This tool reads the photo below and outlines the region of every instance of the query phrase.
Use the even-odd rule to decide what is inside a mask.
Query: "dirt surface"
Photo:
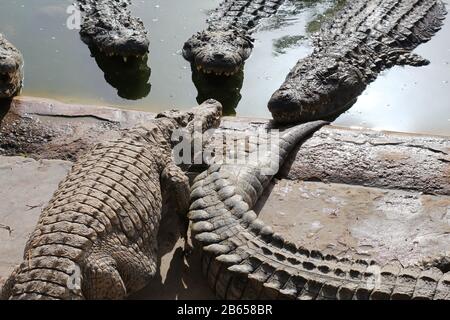
[[[432,264],[441,261],[446,256],[450,256],[450,197],[426,195],[412,192],[355,186],[340,184],[283,180],[277,180],[267,191],[256,208],[262,220],[273,227],[275,231],[281,233],[289,240],[309,248],[331,252],[341,258],[356,258],[374,260],[382,264],[389,262],[398,262],[405,266],[420,266]]]

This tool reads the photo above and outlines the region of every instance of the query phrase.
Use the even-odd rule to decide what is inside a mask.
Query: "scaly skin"
[[[252,31],[256,26],[260,19],[268,17],[276,13],[276,12],[284,0],[224,0],[221,4],[211,15],[208,20],[209,25],[207,29],[194,35],[184,44],[183,51],[183,55],[186,60],[190,61],[194,68],[207,74],[212,74],[222,76],[228,76],[236,74],[243,67],[244,63],[249,57],[252,51],[253,45],[253,40],[250,35]]]
[[[125,60],[130,57],[140,57],[145,56],[148,52],[149,42],[143,22],[139,18],[133,17],[129,8],[131,0],[76,0],[77,3],[83,15],[80,33],[84,41],[90,46],[103,53],[108,56],[117,55],[123,57]]]
[[[418,45],[429,40],[440,28],[446,13],[445,5],[440,0],[355,0],[348,3],[333,20],[323,26],[316,39],[315,51],[306,58],[299,61],[289,74],[279,90],[274,93],[268,105],[275,121],[279,123],[295,123],[327,118],[338,114],[350,107],[370,82],[374,81],[380,72],[395,65],[405,65],[420,66],[428,64],[428,61],[412,52]]]
[[[23,59],[22,55],[19,50],[15,47],[0,33],[0,98],[10,98],[19,93],[22,86],[23,78]]]
[[[192,230],[195,237],[195,245],[202,250],[202,268],[212,289],[220,299],[450,299],[450,272],[443,274],[437,267],[426,270],[407,268],[394,264],[378,265],[372,261],[341,259],[330,253],[325,253],[298,246],[284,240],[282,236],[273,232],[271,228],[258,219],[252,208],[273,176],[262,174],[260,168],[269,163],[282,163],[293,147],[325,123],[312,122],[295,127],[284,135],[280,141],[280,156],[273,152],[260,151],[260,157],[257,162],[250,162],[243,165],[223,164],[212,165],[208,170],[198,176],[191,189],[191,204],[189,216],[192,222]],[[240,147],[251,157],[264,147],[264,140],[258,147],[251,139]],[[224,147],[234,150],[229,142]]]
[[[157,235],[161,218],[163,200],[172,205],[186,228],[186,215],[189,204],[189,181],[185,174],[173,163],[170,143],[173,130],[183,127],[192,135],[192,121],[201,121],[204,130],[220,123],[221,105],[212,100],[190,112],[184,113],[169,112],[149,123],[124,132],[123,137],[117,140],[101,143],[75,164],[65,180],[60,185],[49,204],[43,211],[24,251],[24,261],[12,274],[6,282],[0,295],[1,299],[121,299],[145,286],[157,270]]]

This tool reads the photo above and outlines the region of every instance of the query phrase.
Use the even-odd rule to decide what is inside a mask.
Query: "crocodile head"
[[[95,8],[89,7],[90,9],[84,18],[81,28],[80,33],[84,42],[106,55],[111,56],[122,56],[125,60],[129,57],[141,57],[146,55],[149,50],[149,40],[143,22],[138,18],[133,16],[127,8],[129,2],[118,0],[116,1],[107,1],[96,4]]]
[[[200,32],[193,36],[185,43],[182,51],[184,58],[192,63],[193,67],[202,72],[209,74],[228,76],[233,75],[239,72],[250,55],[253,47],[253,39],[249,37],[245,31],[231,27],[221,28],[217,26]]]
[[[320,56],[321,54],[309,57],[299,62],[295,68],[290,72],[282,86],[273,95],[268,103],[268,107],[272,115],[275,122],[282,123],[295,123],[306,122],[316,120],[327,120],[334,116],[339,114],[349,108],[364,89],[366,85],[364,80],[364,76],[356,67],[332,57]]]
[[[0,34],[0,98],[10,98],[19,92],[22,86],[23,76],[22,70],[23,62],[23,58],[20,52]]]

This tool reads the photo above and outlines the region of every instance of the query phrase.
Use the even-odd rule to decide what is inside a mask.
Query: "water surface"
[[[102,71],[86,45],[80,40],[78,31],[66,28],[67,15],[66,10],[72,0],[1,0],[0,5],[0,29],[25,55],[25,87],[22,94],[54,98],[69,102],[100,104],[150,111],[159,111],[170,108],[188,109],[197,103],[198,92],[193,82],[190,66],[182,57],[180,50],[185,40],[195,32],[204,28],[208,11],[216,7],[221,0],[155,0],[133,1],[133,12],[143,20],[149,33],[151,41],[148,65],[151,69],[150,83],[143,82],[138,94],[126,94],[118,92],[110,83],[114,83]],[[383,73],[376,81],[372,83],[351,109],[336,120],[335,124],[400,131],[445,134],[450,135],[450,24],[448,18],[443,28],[430,42],[420,46],[416,51],[432,61],[427,67],[396,67]],[[266,105],[271,95],[281,84],[289,71],[297,61],[311,52],[310,36],[320,25],[323,15],[329,16],[345,1],[341,0],[308,1],[288,1],[276,16],[264,21],[255,34],[255,48],[252,56],[245,65],[243,80],[228,82],[221,96],[235,106],[235,110],[228,108],[227,113],[243,116],[271,118]]]

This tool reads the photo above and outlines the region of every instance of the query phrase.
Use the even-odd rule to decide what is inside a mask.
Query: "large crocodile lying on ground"
[[[22,86],[23,78],[23,59],[22,55],[19,50],[12,45],[1,33],[0,35],[0,98],[10,98],[15,95],[19,92]]]
[[[309,134],[324,124],[323,122],[311,122],[293,128],[281,137],[278,153],[269,134],[267,140],[257,140],[247,133],[237,136],[241,144],[234,142],[229,137],[224,147],[220,140],[213,150],[230,149],[245,156],[236,158],[245,162],[236,164],[232,162],[211,165],[209,169],[197,177],[191,189],[191,205],[189,215],[196,245],[203,250],[202,267],[210,285],[220,299],[410,299],[414,298],[431,299],[450,299],[450,272],[433,267],[426,270],[406,267],[396,264],[378,265],[373,261],[347,259],[298,246],[283,239],[281,235],[275,233],[259,219],[252,209],[273,176],[273,172],[260,170],[266,168],[274,168],[284,160],[293,147]]]
[[[275,121],[282,123],[302,122],[326,118],[338,114],[352,105],[369,83],[375,80],[380,72],[395,65],[405,65],[420,66],[428,64],[428,61],[412,52],[418,45],[429,40],[440,28],[446,12],[445,6],[441,0],[355,0],[348,3],[333,20],[323,26],[315,41],[315,48],[312,54],[299,62],[291,71],[278,91],[274,93],[268,105]]]
[[[185,43],[182,51],[184,58],[192,63],[194,68],[207,74],[223,75],[227,76],[236,74],[241,68],[250,55],[253,47],[253,40],[250,36],[251,32],[256,26],[260,19],[268,17],[274,14],[285,0],[224,0],[217,9],[212,12],[208,20],[208,27],[205,31],[200,32],[193,36]]]
[[[157,238],[163,202],[170,203],[181,217],[187,232],[186,215],[189,204],[189,180],[171,158],[171,141],[173,130],[186,126],[187,133],[192,135],[195,121],[199,121],[203,130],[220,124],[221,105],[212,100],[188,113],[169,112],[162,114],[154,121],[126,131],[120,139],[100,144],[75,164],[67,177],[60,185],[49,204],[43,211],[37,225],[26,246],[24,253],[24,262],[13,272],[0,293],[1,299],[120,299],[144,287],[157,269]]]
[[[145,56],[148,52],[149,46],[149,42],[143,22],[138,18],[132,15],[130,9],[131,0],[117,0],[113,1],[107,0],[77,0],[77,3],[82,13],[82,21],[80,33],[83,39],[89,46],[94,48],[108,56],[117,55],[127,59],[130,57],[140,57]]]

